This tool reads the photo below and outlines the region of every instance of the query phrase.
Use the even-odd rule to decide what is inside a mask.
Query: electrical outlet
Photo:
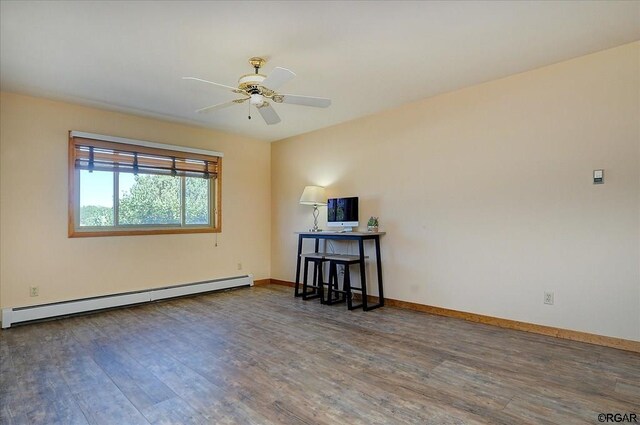
[[[553,305],[554,303],[554,293],[552,292],[544,292],[544,304]]]
[[[242,270],[243,266],[242,267],[242,263],[238,262],[240,263],[237,263],[237,270]]]
[[[39,287],[37,286],[30,286],[30,297],[35,297],[39,296]]]

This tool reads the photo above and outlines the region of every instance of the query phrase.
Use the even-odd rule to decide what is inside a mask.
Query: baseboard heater
[[[56,317],[123,306],[143,303],[201,293],[246,286],[253,286],[253,275],[244,275],[235,277],[170,286],[140,291],[123,293],[54,303],[32,306],[2,309],[2,328],[9,328],[13,324],[48,318]]]

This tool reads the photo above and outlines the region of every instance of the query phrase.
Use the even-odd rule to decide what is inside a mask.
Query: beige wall
[[[360,196],[362,226],[370,215],[380,215],[381,229],[389,233],[382,240],[386,296],[390,298],[640,341],[640,56],[639,42],[417,102],[344,124],[274,143],[272,147],[272,279],[294,280],[296,241],[294,231],[310,228],[311,209],[297,204],[305,184],[326,185],[329,196]],[[605,168],[606,184],[592,185],[592,169]],[[555,306],[543,305],[543,291],[555,292]]]
[[[256,279],[270,277],[270,215],[268,206],[270,201],[270,144],[221,132],[14,94],[1,93],[0,165],[1,197],[0,219],[1,239],[0,306],[11,307],[44,303],[253,273]],[[214,246],[216,238],[213,234],[139,236],[67,239],[67,148],[69,129],[214,150],[224,152],[223,189],[223,232],[218,235],[218,247]],[[40,286],[40,297],[30,299],[28,287],[32,285]],[[243,271],[237,271],[237,262],[243,262]]]

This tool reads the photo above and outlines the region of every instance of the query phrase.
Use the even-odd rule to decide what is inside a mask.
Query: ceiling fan
[[[262,58],[254,57],[248,60],[256,73],[241,76],[238,82],[238,88],[193,77],[183,77],[184,80],[192,80],[210,84],[243,96],[242,98],[237,99],[226,102],[205,107],[197,110],[198,113],[213,112],[237,104],[241,104],[249,100],[249,104],[255,106],[258,111],[268,125],[277,124],[282,120],[267,100],[277,103],[283,103],[325,108],[331,104],[331,99],[315,97],[277,93],[276,90],[297,75],[286,68],[277,67],[267,76],[259,73],[260,68],[267,62]],[[251,119],[250,112],[248,118]]]

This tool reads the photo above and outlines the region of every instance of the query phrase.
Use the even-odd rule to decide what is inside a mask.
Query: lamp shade
[[[325,195],[325,191],[324,187],[316,186],[306,186],[300,199],[299,203],[305,205],[325,205],[327,204]]]

